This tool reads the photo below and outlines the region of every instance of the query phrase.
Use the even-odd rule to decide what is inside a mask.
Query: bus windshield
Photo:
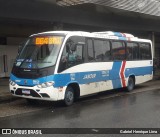
[[[58,54],[64,38],[64,36],[59,36],[54,35],[50,36],[38,36],[30,37],[24,45],[18,57],[17,58],[16,62],[16,66],[22,68],[27,68],[31,69],[38,68],[43,68],[55,65]]]

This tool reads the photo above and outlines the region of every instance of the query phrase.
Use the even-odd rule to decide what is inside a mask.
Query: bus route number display
[[[52,44],[60,45],[62,41],[61,37],[57,37],[53,36],[54,37],[36,37],[35,40],[35,44],[38,45],[54,45]]]

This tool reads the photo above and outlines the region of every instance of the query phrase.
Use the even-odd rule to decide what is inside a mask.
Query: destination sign
[[[61,45],[62,41],[62,37],[54,36],[50,37],[36,37],[35,40],[35,44],[38,45],[47,45],[45,44],[50,45],[56,44],[57,45]]]

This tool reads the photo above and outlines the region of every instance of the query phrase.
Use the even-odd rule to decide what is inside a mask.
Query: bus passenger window
[[[94,45],[95,53],[96,61],[102,62],[105,61],[109,61],[111,56],[110,48],[110,44],[109,41],[99,40],[94,40]]]
[[[95,53],[96,61],[103,61],[104,60],[103,47],[103,41],[101,40],[94,40],[94,45]]]
[[[111,59],[111,53],[110,42],[108,41],[104,41],[103,44],[103,51],[104,57],[104,61],[110,61]]]
[[[125,46],[122,42],[118,41],[113,41],[112,44],[112,59],[115,60],[124,60],[125,58],[126,51]]]
[[[131,60],[129,61],[134,60],[138,60],[139,56],[138,57],[139,51],[138,44],[136,43],[131,42],[127,42],[127,47],[126,54],[127,60]]]
[[[88,60],[90,61],[94,61],[95,57],[94,59],[94,54],[93,43],[91,39],[90,38],[87,42],[88,48]]]
[[[140,46],[140,59],[144,60],[151,59],[151,48],[150,44],[146,43],[141,43]]]

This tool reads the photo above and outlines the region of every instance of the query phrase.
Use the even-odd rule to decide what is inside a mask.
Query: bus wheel
[[[69,106],[73,104],[74,100],[74,92],[72,87],[67,87],[66,91],[65,92],[64,102],[66,106]]]
[[[128,81],[127,90],[129,92],[133,90],[135,86],[135,81],[133,77],[129,77]]]

